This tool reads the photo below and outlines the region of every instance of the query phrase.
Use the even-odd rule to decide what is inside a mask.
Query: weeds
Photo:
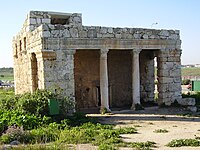
[[[190,146],[195,147],[200,146],[200,140],[198,139],[175,139],[173,140],[167,144],[167,146],[172,147],[177,147],[186,146]]]
[[[158,129],[152,132],[156,133],[168,133],[169,131],[165,129]]]
[[[137,133],[136,129],[132,127],[130,128],[117,128],[113,125],[106,125],[98,123],[97,120],[86,116],[82,113],[77,112],[70,116],[63,115],[57,116],[48,116],[48,99],[57,97],[49,91],[37,91],[32,94],[28,93],[14,97],[13,93],[11,92],[9,97],[4,97],[5,91],[4,91],[0,100],[0,107],[4,109],[0,111],[0,143],[4,144],[8,144],[14,141],[17,141],[23,144],[29,144],[21,146],[23,145],[11,148],[16,149],[35,149],[33,150],[42,149],[46,150],[57,149],[68,149],[67,145],[72,144],[79,144],[90,143],[96,146],[99,146],[99,150],[114,150],[119,148],[117,147],[133,147],[139,149],[148,149],[153,146],[154,146],[153,142],[137,143],[127,143],[122,140],[120,134],[133,134]],[[68,105],[73,107],[74,104],[70,102],[71,100],[66,98],[66,99],[61,100],[60,104]],[[60,112],[65,113],[69,111],[68,107],[67,106],[61,108],[66,110]],[[3,97],[5,99],[1,101]]]

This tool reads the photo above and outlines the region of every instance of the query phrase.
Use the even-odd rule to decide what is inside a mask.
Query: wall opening
[[[22,41],[20,39],[20,43],[19,45],[20,47],[19,48],[21,53],[22,49]]]
[[[18,49],[17,44],[15,44],[15,52],[14,57],[17,58],[18,58],[18,52],[17,47]]]
[[[130,50],[124,50],[114,49],[110,49],[108,53],[108,76],[109,102],[110,108],[130,108],[132,104],[132,51]]]
[[[33,53],[31,55],[31,70],[32,74],[31,72],[32,80],[32,92],[33,92],[38,89],[38,68],[36,55],[37,54]]]
[[[156,102],[155,97],[157,93],[155,93],[156,86],[155,75],[156,77],[156,72],[157,68],[155,68],[155,54],[156,50],[152,49],[143,49],[140,53],[140,90],[141,102],[143,106],[152,106],[157,105],[157,100]]]
[[[26,37],[25,36],[23,41],[24,43],[24,50],[26,50]]]
[[[63,25],[68,25],[69,24],[69,20],[70,16],[65,15],[61,15],[57,14],[59,15],[54,14],[56,15],[51,15],[51,24],[54,25],[58,25],[56,24]]]

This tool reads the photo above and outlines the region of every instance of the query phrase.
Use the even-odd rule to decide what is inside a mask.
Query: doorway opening
[[[159,94],[154,92],[157,91],[157,81],[154,79],[157,79],[157,61],[156,56],[157,50],[151,49],[143,49],[140,53],[140,88],[141,102],[144,107],[157,106],[157,102],[155,98],[155,97]]]
[[[98,105],[99,107],[101,105],[100,84],[100,51],[98,50],[87,50],[83,49],[85,50],[76,50],[76,52],[74,56],[74,71],[75,87],[75,91],[76,105],[78,110],[98,109]]]

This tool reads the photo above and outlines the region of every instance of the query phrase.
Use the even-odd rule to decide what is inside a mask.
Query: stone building
[[[176,100],[181,100],[181,63],[180,59],[181,53],[181,45],[180,34],[178,30],[162,30],[135,28],[120,28],[93,26],[86,26],[82,25],[82,18],[81,14],[73,13],[43,12],[39,11],[30,11],[25,21],[21,30],[13,39],[14,72],[15,82],[15,90],[16,94],[27,92],[32,92],[38,89],[48,89],[54,92],[61,91],[63,96],[69,96],[75,100],[76,104],[76,109],[105,108],[109,110],[113,108],[135,108],[135,104],[140,104],[142,102],[154,101],[155,73],[155,69],[154,58],[157,62],[158,96],[158,104],[170,105]]]

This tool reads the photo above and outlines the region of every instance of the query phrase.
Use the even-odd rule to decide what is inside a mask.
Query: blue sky
[[[20,30],[28,12],[31,10],[56,11],[61,12],[78,13],[82,13],[83,21],[83,25],[113,26],[116,27],[128,27],[151,28],[153,23],[158,22],[158,24],[153,26],[153,28],[158,29],[176,29],[180,30],[181,34],[182,46],[182,64],[200,64],[200,0],[122,0],[54,0],[11,0],[1,1],[0,8],[0,44],[1,42],[0,51],[0,67],[13,67],[12,48],[12,37]]]

